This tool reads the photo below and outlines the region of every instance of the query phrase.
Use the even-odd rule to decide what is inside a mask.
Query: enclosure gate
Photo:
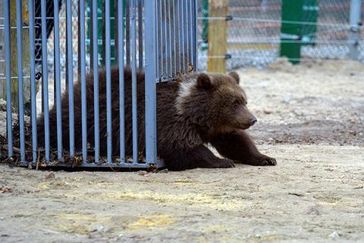
[[[196,0],[104,0],[101,11],[99,1],[45,0],[2,0],[4,17],[4,34],[5,70],[0,69],[0,75],[4,74],[6,89],[6,134],[0,134],[7,139],[1,143],[1,157],[16,160],[19,166],[68,166],[65,157],[80,161],[79,165],[85,167],[109,167],[146,168],[152,165],[162,166],[163,161],[159,161],[157,157],[156,108],[156,82],[172,80],[178,75],[195,70],[196,64]],[[137,68],[144,68],[145,75],[145,158],[140,159],[138,150],[137,117]],[[98,69],[104,66],[106,74],[106,96],[107,158],[100,157],[100,139],[99,96]],[[87,133],[86,74],[89,71],[94,74],[94,141],[93,156],[89,156],[89,145],[87,141]],[[75,135],[74,84],[77,80],[81,83],[82,151],[75,151]],[[126,95],[132,95],[132,137],[133,151],[131,159],[125,156],[125,117],[124,99]],[[69,148],[62,148],[62,122],[61,103],[63,89],[67,89],[69,96]],[[119,104],[120,138],[120,155],[113,157],[112,131],[112,105],[115,101]],[[111,100],[111,81],[112,50],[117,54],[113,63],[119,66],[119,100]],[[50,147],[50,136],[56,132],[49,129],[49,110],[53,101],[57,113],[57,148],[54,152]],[[37,113],[43,110],[44,116],[45,149],[37,147]],[[130,65],[132,73],[132,94],[124,94],[124,81],[123,72],[125,64]],[[61,37],[64,33],[60,27],[60,10],[66,11],[66,29],[64,42]],[[99,53],[99,29],[103,30],[103,39],[104,53]],[[41,99],[37,98],[37,77],[41,80],[42,92]],[[76,2],[79,14],[73,15],[72,6]],[[42,58],[37,61],[36,54],[40,49]],[[103,25],[98,20],[100,10],[103,18]],[[50,95],[50,86],[54,84],[54,95]],[[29,100],[29,116],[25,104]],[[28,83],[31,92],[26,94]],[[19,132],[15,135],[15,123]],[[65,54],[60,48],[65,45]],[[117,33],[115,38],[111,37],[113,32]],[[40,161],[40,150],[44,155]],[[15,7],[16,17],[12,14]],[[35,10],[40,7],[40,14]],[[77,49],[72,43],[77,42]],[[50,30],[54,38],[50,37]],[[74,28],[75,21],[78,26]]]

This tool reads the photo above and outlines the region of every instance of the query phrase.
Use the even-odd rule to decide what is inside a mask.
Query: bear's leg
[[[181,151],[183,150],[177,150],[167,156],[163,156],[163,158],[166,163],[168,169],[173,170],[180,170],[198,168],[229,168],[234,167],[234,161],[227,159],[222,159],[215,156],[208,148],[203,145],[201,145],[194,148],[188,150]]]
[[[252,140],[247,133],[243,130],[239,130],[234,132],[220,135],[214,138],[210,143],[216,148],[219,153],[225,157],[235,161],[237,163],[249,164],[252,165],[259,166],[276,165],[276,160],[260,153]]]

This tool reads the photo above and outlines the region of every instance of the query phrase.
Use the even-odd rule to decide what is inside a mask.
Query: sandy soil
[[[201,242],[212,241],[305,241],[310,242],[345,241],[364,242],[364,78],[364,66],[358,63],[338,61],[312,62],[293,67],[282,60],[265,70],[241,70],[242,81],[250,99],[249,104],[260,122],[250,130],[262,151],[276,158],[278,162],[277,167],[255,167],[240,165],[230,169],[198,169],[181,172],[162,171],[158,173],[134,172],[127,173],[99,172],[87,172],[39,171],[15,168],[0,163],[0,242],[31,241],[35,242],[65,241],[69,242],[92,241],[136,241],[141,240],[158,242],[183,241]],[[0,123],[5,122],[4,114],[0,112]]]

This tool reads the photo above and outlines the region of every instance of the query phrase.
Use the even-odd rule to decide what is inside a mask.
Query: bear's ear
[[[233,71],[231,73],[230,71],[228,75],[234,79],[237,83],[238,85],[240,81],[240,78],[238,74],[239,73],[237,73]]]
[[[198,75],[197,80],[197,86],[198,88],[207,90],[211,88],[212,86],[212,82],[210,78],[207,74],[203,73],[202,73]]]

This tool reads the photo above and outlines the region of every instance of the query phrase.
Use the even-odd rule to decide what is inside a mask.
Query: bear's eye
[[[234,99],[233,106],[234,108],[238,108],[242,103],[241,104],[241,100],[237,99],[235,101]]]

